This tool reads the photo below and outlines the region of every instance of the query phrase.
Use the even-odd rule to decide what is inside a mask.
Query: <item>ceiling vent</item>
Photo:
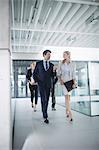
[[[86,21],[87,26],[88,25],[97,23],[99,20],[99,15],[97,16],[94,14],[92,14]]]

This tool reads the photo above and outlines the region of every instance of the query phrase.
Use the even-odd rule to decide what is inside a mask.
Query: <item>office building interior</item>
[[[70,150],[99,150],[99,0],[0,0],[0,121],[0,150]],[[63,52],[67,50],[71,52],[71,59],[76,67],[76,74],[77,88],[72,91],[71,96],[71,107],[73,115],[73,122],[69,121],[65,114],[65,100],[60,82],[58,81],[55,86],[56,107],[56,111],[52,111],[51,106],[51,95],[50,97],[48,110],[50,123],[47,125],[43,122],[41,110],[40,93],[38,99],[37,109],[36,113],[31,106],[29,85],[26,78],[27,70],[32,61],[38,61],[43,59],[42,52],[47,49],[51,50],[51,57],[50,61],[57,66],[62,59],[63,61]]]

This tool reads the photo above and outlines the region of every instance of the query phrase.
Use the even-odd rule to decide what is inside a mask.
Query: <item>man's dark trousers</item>
[[[46,118],[44,119],[48,118],[48,116],[47,112],[49,99],[50,93],[50,87],[46,87],[48,86],[46,84],[42,84],[42,86],[39,86],[40,94],[41,98],[41,102],[42,108],[43,118]]]

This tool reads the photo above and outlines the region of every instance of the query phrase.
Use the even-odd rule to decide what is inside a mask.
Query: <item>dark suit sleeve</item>
[[[58,79],[56,71],[55,72],[54,83],[55,85],[57,83]]]
[[[53,79],[52,77],[53,83],[53,85],[54,83],[55,85],[58,80],[57,74],[55,70],[53,73]]]
[[[27,72],[26,77],[29,82],[31,75],[30,74],[30,70],[27,70]]]
[[[37,63],[34,70],[33,74],[33,78],[35,82],[38,82],[39,78],[38,76],[39,72],[39,70],[38,66],[39,68],[38,64],[39,63]]]
[[[51,62],[50,64],[51,68],[50,66],[51,70],[50,74],[51,72],[51,76],[52,80],[54,76],[53,67],[54,66]]]

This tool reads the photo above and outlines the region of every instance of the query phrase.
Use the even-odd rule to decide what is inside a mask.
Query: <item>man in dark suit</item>
[[[44,120],[45,123],[49,123],[47,110],[48,108],[48,103],[50,94],[51,84],[51,79],[53,76],[53,64],[49,62],[50,57],[51,55],[51,51],[49,50],[45,50],[43,53],[44,60],[42,60],[38,62],[37,62],[36,66],[34,70],[33,77],[36,83],[37,82],[38,82],[39,90],[40,90],[41,102],[42,111]]]
[[[36,63],[34,62],[32,62],[29,69],[28,68],[26,77],[29,83],[29,87],[31,96],[31,102],[32,106],[34,109],[34,111],[36,111],[36,107],[38,99],[38,86],[36,82],[34,82],[33,75],[34,70]],[[35,105],[33,104],[33,100],[35,96]]]

